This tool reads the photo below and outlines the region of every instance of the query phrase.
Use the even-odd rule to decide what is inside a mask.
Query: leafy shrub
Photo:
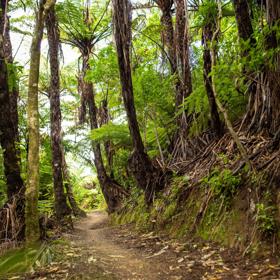
[[[218,196],[223,196],[226,198],[231,198],[235,193],[237,188],[241,181],[241,179],[239,176],[235,176],[233,175],[231,170],[227,169],[222,170],[221,172],[218,170],[213,171],[211,175],[203,179],[202,182],[211,188],[214,194]]]
[[[42,243],[44,244],[36,244],[30,247],[20,249],[16,249],[11,251],[4,255],[0,259],[0,279],[12,279],[7,276],[13,273],[18,273],[29,272],[33,271],[35,267],[43,266],[49,264],[53,259],[55,253],[52,244]],[[1,278],[2,275],[6,278]]]
[[[263,203],[257,203],[256,206],[257,212],[255,217],[258,227],[259,231],[265,236],[268,237],[275,233],[276,229],[276,223],[274,218],[275,210],[276,210],[275,207],[271,206],[267,206]]]

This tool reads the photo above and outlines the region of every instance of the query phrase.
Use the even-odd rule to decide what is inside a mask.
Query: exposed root
[[[20,208],[24,205],[20,205],[21,200],[18,196],[14,196],[11,200],[6,203],[0,210],[0,243],[9,243],[18,241],[22,240],[24,228],[23,209],[18,209]]]
[[[242,173],[243,185],[251,184],[252,177],[247,172],[246,161],[240,154],[237,146],[228,132],[219,139],[213,139],[209,141],[207,145],[202,148],[195,150],[194,156],[184,154],[184,159],[177,153],[178,158],[173,158],[168,167],[172,171],[182,175],[187,174],[189,181],[187,188],[183,190],[179,197],[180,205],[184,203],[188,198],[191,192],[196,190],[202,183],[202,179],[210,175],[214,168],[222,170],[225,169],[231,170],[233,177]],[[264,189],[262,178],[267,181],[266,188],[276,190],[279,186],[280,177],[279,172],[280,165],[279,138],[279,134],[273,137],[265,136],[263,134],[255,135],[248,135],[245,129],[238,132],[238,137],[248,153],[251,164],[254,168],[254,173],[249,173],[253,176],[255,174],[258,181],[254,183],[255,188],[253,193],[251,188],[246,192],[249,197],[247,204],[249,208],[252,200],[254,204],[259,203]],[[209,206],[214,195],[210,187],[206,192],[197,214],[192,224],[191,229],[193,235],[202,222]],[[248,234],[248,248],[245,249],[245,254],[250,249],[251,245],[254,241],[256,229],[252,228]],[[248,210],[248,219],[255,223],[251,210]],[[236,132],[241,123],[235,123],[234,128]],[[222,219],[222,216],[217,222],[216,228]],[[220,208],[219,213],[224,206],[222,203]],[[210,135],[207,139],[211,139]],[[262,174],[258,178],[258,174]],[[215,232],[215,227],[212,232]]]

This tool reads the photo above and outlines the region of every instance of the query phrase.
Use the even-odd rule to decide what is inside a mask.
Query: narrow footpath
[[[41,270],[28,275],[23,279],[91,279],[114,280],[174,280],[187,279],[191,280],[202,279],[221,279],[225,280],[242,279],[280,279],[280,268],[275,260],[269,258],[253,261],[245,258],[233,250],[226,249],[213,244],[209,244],[205,242],[195,242],[181,243],[163,236],[159,236],[153,232],[145,234],[136,233],[130,225],[113,227],[109,225],[108,215],[104,212],[96,211],[76,223],[74,232],[64,237],[70,242],[60,261],[56,262]]]

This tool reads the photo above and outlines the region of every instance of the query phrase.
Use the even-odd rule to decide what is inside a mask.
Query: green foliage
[[[261,33],[256,29],[254,33],[254,37],[256,40],[256,45],[252,47],[249,42],[242,42],[242,48],[249,50],[249,55],[241,61],[242,65],[246,65],[251,71],[258,72],[265,66],[273,70],[277,67],[277,63],[275,63],[275,59],[276,59],[280,52],[280,47],[274,48],[268,47],[267,42],[271,40],[269,38],[274,34],[278,41],[280,37],[280,28],[277,24],[272,27],[268,25],[263,26]]]
[[[134,180],[129,176],[128,171],[127,165],[129,157],[130,157],[130,151],[126,149],[122,148],[120,149],[118,149],[118,150],[114,157],[113,163],[113,167],[112,172],[114,176],[115,179],[123,186],[127,188],[128,188],[134,184]]]
[[[45,138],[41,137],[41,147],[42,147],[40,155],[40,182],[39,195],[39,199],[45,200],[48,199],[53,199],[53,185],[52,168],[51,159],[52,161],[51,146],[50,139],[47,135]]]
[[[60,28],[62,32],[61,33],[62,40],[66,41],[76,47],[80,47],[81,46],[80,42],[84,40],[90,40],[94,44],[103,39],[107,37],[110,33],[110,19],[107,14],[108,3],[101,1],[95,1],[94,4],[89,6],[89,12],[86,11],[86,5],[83,4],[82,1],[72,0],[67,0],[62,3],[58,3],[56,6],[57,16],[58,14]]]
[[[207,0],[203,2],[203,5],[199,5],[197,13],[195,14],[194,25],[197,26],[203,26],[210,22],[215,22],[217,15],[218,11],[217,4],[215,1],[209,0]]]
[[[133,201],[133,205],[129,199],[123,209],[124,210],[122,214],[118,215],[119,214],[113,214],[112,219],[113,223],[123,224],[132,223],[133,223],[138,230],[149,230],[151,226],[151,220],[150,213],[147,208],[145,201],[144,194],[140,193],[139,192],[136,188],[134,193],[132,193]]]
[[[3,255],[0,259],[0,279],[1,275],[6,277],[15,273],[30,272],[34,270],[34,268],[46,265],[50,263],[53,259],[54,252],[51,244],[42,243],[44,244],[37,244],[30,247],[9,251],[8,253]]]
[[[79,113],[80,95],[77,89],[77,75],[82,65],[77,53],[73,52],[78,60],[70,64],[61,66],[61,102],[63,121],[64,147],[71,164],[71,179],[74,195],[79,205],[88,210],[104,207],[104,200],[100,186],[96,183],[91,189],[86,187],[97,181],[93,161],[91,142],[100,143],[106,170],[115,180],[132,193],[127,206],[128,212],[122,220],[126,222],[134,222],[138,228],[150,228],[152,219],[157,219],[163,223],[167,223],[177,215],[177,202],[181,191],[187,187],[189,180],[187,176],[173,178],[172,183],[155,201],[150,213],[145,205],[143,194],[136,189],[128,164],[132,148],[132,142],[129,131],[122,99],[118,63],[114,42],[111,40],[112,22],[111,8],[108,0],[88,1],[88,12],[86,1],[74,0],[59,1],[56,5],[62,44],[66,43],[81,51],[85,45],[92,45],[89,56],[91,69],[86,73],[86,81],[93,83],[99,121],[99,108],[103,101],[107,101],[110,122],[93,131],[88,136],[88,120],[82,125],[78,124],[77,117]],[[200,42],[202,27],[211,23],[215,29],[217,13],[217,2],[212,0],[197,1],[199,9],[189,14],[191,27],[189,31],[192,79],[192,93],[185,100],[179,111],[175,112],[175,97],[177,75],[171,75],[170,64],[166,56],[167,46],[162,41],[161,13],[157,8],[146,11],[142,10],[133,14],[131,59],[133,86],[136,111],[141,135],[148,155],[154,159],[161,156],[168,158],[170,145],[176,128],[175,116],[185,110],[192,120],[188,128],[190,138],[198,135],[209,127],[210,119],[209,101],[206,94],[203,75],[203,47]],[[239,41],[237,26],[233,16],[232,1],[222,1],[223,17],[216,47],[217,53],[217,64],[210,75],[214,75],[217,95],[233,122],[245,113],[247,102],[247,88],[248,77],[244,77],[244,69],[249,70],[253,78],[265,68],[275,69],[275,59],[279,52],[279,48],[274,49],[267,46],[267,39],[273,34],[280,40],[280,28],[278,23],[271,28],[263,18],[263,11],[251,3],[252,9],[255,44]],[[39,105],[40,109],[40,177],[39,212],[52,216],[54,200],[51,158],[49,100],[47,96],[50,76],[48,62],[45,57],[41,64]],[[26,181],[26,165],[28,136],[26,111],[28,71],[15,62],[8,65],[10,88],[20,87],[19,117],[21,142],[17,143],[21,149],[22,177]],[[240,176],[234,176],[229,169],[214,171],[201,182],[212,190],[216,200],[225,199],[226,203],[234,197],[241,182]],[[9,1],[14,15],[10,16],[11,30],[20,34],[31,35],[30,28],[34,21],[33,9],[36,5],[35,1]],[[275,209],[268,202],[257,204],[256,220],[260,231],[265,235],[272,235],[275,231],[276,224],[274,220]],[[210,205],[210,211],[206,213],[203,236],[210,236],[206,233],[216,220],[218,205]],[[0,155],[0,208],[6,200],[6,188],[2,154],[1,150]],[[107,162],[104,146],[104,142],[110,142],[110,148],[113,155],[112,166]],[[230,162],[226,156],[219,154],[222,163],[226,166]],[[201,200],[194,203],[193,208],[199,208]],[[248,52],[247,58],[242,57],[242,51]],[[223,228],[217,236],[223,236]],[[26,4],[28,10],[22,12]],[[186,231],[186,224],[182,228]],[[18,13],[24,14],[16,17]],[[252,184],[257,182],[258,177]]]
[[[84,171],[81,167],[77,169],[71,169],[71,182],[73,189],[74,196],[76,200],[76,201],[81,208],[89,211],[95,209],[104,209],[104,199],[102,195],[102,193],[98,184],[96,183],[97,179],[94,177],[88,175],[86,176],[84,175]]]
[[[80,207],[87,210],[88,211],[95,209],[100,209],[104,210],[106,208],[106,204],[100,188],[99,186],[94,188],[94,189],[89,190],[84,188],[83,186],[79,186],[75,185],[74,188],[74,192],[75,198]]]
[[[178,114],[182,112],[185,108],[187,110],[188,114],[189,115],[193,116],[193,120],[191,124],[190,133],[189,131],[190,136],[197,135],[203,131],[208,127],[209,121],[209,104],[203,83],[201,80],[201,84],[197,87],[193,91],[190,96],[185,99],[184,106],[179,110]]]
[[[211,188],[213,192],[216,196],[223,196],[226,198],[232,198],[233,196],[236,192],[239,185],[242,179],[238,176],[233,175],[231,170],[227,169],[225,169],[221,171],[217,169],[216,169],[207,177],[202,180],[202,183]]]
[[[38,209],[40,214],[48,214],[46,215],[51,216],[54,212],[54,201],[52,197],[47,197],[47,199],[43,200],[44,199],[40,199],[38,202]]]
[[[92,140],[93,140],[99,143],[110,141],[116,146],[119,147],[131,147],[131,139],[127,125],[119,124],[115,124],[111,122],[107,124],[106,124],[99,128],[92,131],[90,136]]]
[[[23,67],[17,63],[12,63],[14,64],[9,63],[8,66],[8,77],[9,89],[13,89],[16,88],[17,90],[18,86],[19,77],[23,72]]]
[[[162,218],[165,220],[169,220],[175,213],[177,209],[177,201],[175,200],[173,200],[165,209],[163,213]]]
[[[257,211],[255,217],[259,231],[266,237],[270,237],[271,236],[275,233],[277,228],[276,225],[275,216],[276,208],[273,206],[268,206],[263,203],[257,203],[256,206]]]

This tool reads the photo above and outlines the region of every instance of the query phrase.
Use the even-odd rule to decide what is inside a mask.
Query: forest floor
[[[260,260],[250,260],[243,257],[235,251],[201,241],[193,241],[186,243],[181,243],[166,236],[159,236],[153,232],[143,234],[135,231],[131,225],[119,226],[110,226],[108,217],[105,212],[95,211],[82,220],[76,222],[73,233],[64,236],[69,245],[63,249],[61,260],[53,263],[21,278],[9,278],[13,279],[91,279],[114,280],[147,280],[188,279],[192,280],[201,279],[271,279],[280,279],[280,268],[275,260],[268,258]]]

